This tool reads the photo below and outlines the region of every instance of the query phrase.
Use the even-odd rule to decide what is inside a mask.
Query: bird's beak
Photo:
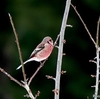
[[[53,43],[49,41],[49,44],[53,46]]]

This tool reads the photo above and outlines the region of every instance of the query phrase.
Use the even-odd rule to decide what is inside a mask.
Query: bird
[[[22,63],[24,64],[25,64],[31,61],[35,61],[40,62],[48,58],[52,52],[54,46],[53,45],[53,41],[51,37],[48,36],[44,37],[44,38],[41,43],[37,45],[37,46],[33,51],[30,56],[29,59]],[[19,66],[18,66],[16,70],[20,69],[22,66],[22,64]]]

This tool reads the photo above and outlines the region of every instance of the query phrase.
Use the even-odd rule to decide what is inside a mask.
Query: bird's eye
[[[51,38],[49,41],[51,42]]]

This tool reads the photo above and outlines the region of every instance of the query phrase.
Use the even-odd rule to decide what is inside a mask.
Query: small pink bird
[[[51,37],[47,36],[48,37],[45,37],[42,41],[35,49],[36,50],[33,50],[32,54],[31,54],[29,59],[24,62],[23,64],[26,64],[27,62],[34,61],[40,62],[48,58],[50,55],[53,49],[53,41]],[[22,66],[21,64],[17,69],[17,70],[21,68]]]

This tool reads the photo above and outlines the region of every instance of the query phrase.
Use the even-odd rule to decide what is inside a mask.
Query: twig
[[[36,99],[40,94],[40,91],[39,90],[35,96]]]
[[[62,69],[61,74],[65,74],[67,72],[63,70]]]
[[[8,13],[10,20],[13,30],[15,37],[18,50],[20,59],[22,66],[22,71],[24,80],[26,83],[26,76],[24,66],[23,62],[22,55],[19,42],[18,37],[14,24],[11,16],[10,13]]]
[[[15,82],[19,85],[23,87],[24,87],[24,85],[14,78],[8,73],[4,70],[5,69],[0,68],[0,71],[10,78],[11,80]]]
[[[57,65],[56,74],[55,87],[54,91],[55,93],[54,99],[59,99],[60,86],[60,82],[61,70],[62,58],[63,54],[62,56],[63,52],[63,45],[64,35],[66,27],[68,17],[69,11],[71,0],[66,0],[65,10],[64,13],[61,27],[60,34],[59,47],[58,54]]]
[[[93,43],[94,43],[95,47],[97,47],[97,45],[90,32],[89,31],[89,30],[84,22],[82,18],[78,12],[76,8],[72,3],[71,5],[75,11],[81,21],[85,28],[89,36]]]
[[[0,68],[0,71],[6,75],[7,76],[13,81],[27,90],[28,94],[31,99],[36,99],[33,95],[30,88],[29,87],[27,83],[28,82],[23,82],[21,83],[10,75],[11,74],[7,73],[4,69]],[[23,84],[22,85],[22,83],[23,83]]]
[[[72,28],[74,26],[70,25],[66,25],[66,27],[71,27]]]
[[[56,79],[52,76],[48,75],[46,75],[47,79],[51,79],[54,80]]]
[[[55,47],[60,36],[60,34],[58,34],[53,46]]]
[[[29,86],[35,76],[38,72],[43,66],[44,64],[47,60],[47,59],[43,61],[40,65],[35,72],[31,77],[28,83],[28,87]]]
[[[93,63],[97,64],[97,62],[93,60],[89,60],[89,62],[93,62]]]
[[[98,47],[99,37],[99,28],[100,20],[100,16],[99,19],[97,23],[97,28],[96,39],[96,43]]]
[[[96,75],[92,75],[91,73],[91,77],[93,78],[97,76]]]
[[[22,66],[22,71],[24,80],[23,85],[15,79],[14,78],[12,79],[12,76],[8,75],[10,76],[6,75],[9,77],[13,80],[14,81],[19,84],[21,84],[21,86],[25,88],[27,90],[28,94],[31,99],[35,99],[35,98],[32,93],[30,88],[29,87],[27,83],[25,71],[23,61],[20,47],[18,38],[17,33],[15,29],[14,24],[12,18],[10,14],[9,15],[8,13],[10,20],[13,30],[15,37],[18,50],[20,59]]]

